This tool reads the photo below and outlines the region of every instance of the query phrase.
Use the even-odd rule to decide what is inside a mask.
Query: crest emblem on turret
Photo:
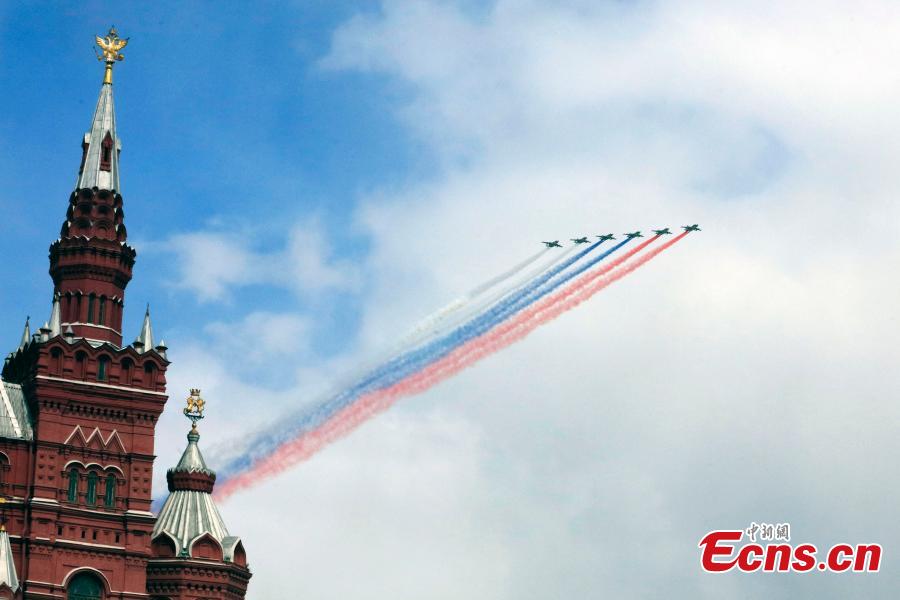
[[[186,399],[187,405],[183,410],[184,415],[192,421],[192,429],[196,429],[196,423],[203,418],[203,413],[205,405],[205,401],[200,395],[200,389],[191,388],[189,397]]]

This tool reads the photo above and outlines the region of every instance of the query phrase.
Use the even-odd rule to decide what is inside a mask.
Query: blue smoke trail
[[[388,387],[450,353],[455,348],[485,333],[508,318],[586,271],[628,243],[631,239],[626,239],[577,268],[554,280],[560,274],[600,246],[603,242],[598,242],[540,276],[526,286],[508,295],[485,312],[438,339],[399,355],[373,371],[361,381],[311,410],[305,411],[287,427],[277,432],[269,431],[252,445],[249,452],[231,461],[219,472],[223,479],[249,468],[258,457],[267,455],[285,442],[296,437],[302,431],[313,429],[364,393]]]

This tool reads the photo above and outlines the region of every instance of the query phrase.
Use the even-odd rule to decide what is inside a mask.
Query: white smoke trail
[[[489,295],[485,295],[500,283],[514,277],[548,252],[548,248],[507,272],[475,288],[468,294],[456,300],[422,322],[402,339],[402,346],[420,345],[466,322],[508,296],[515,293],[568,257],[577,247],[573,246],[554,256],[551,260],[517,277],[514,282]]]

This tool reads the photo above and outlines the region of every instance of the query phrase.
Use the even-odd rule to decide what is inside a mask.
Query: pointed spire
[[[139,335],[133,344],[138,351],[141,352],[154,348],[153,341],[153,337],[149,305],[148,303],[146,310],[141,330]]]
[[[49,319],[50,337],[52,338],[61,334],[61,318],[60,297],[58,292],[55,292],[53,302],[50,320]]]
[[[159,344],[156,345],[155,349],[158,354],[163,358],[167,360],[167,350],[168,348],[166,344],[165,340],[161,340]]]
[[[22,337],[20,343],[19,349],[23,349],[30,341],[31,339],[30,320],[30,316],[27,316]]]
[[[97,36],[96,41],[103,54],[98,54],[98,59],[104,61],[106,69],[90,131],[85,134],[82,144],[83,152],[81,165],[75,189],[92,188],[121,192],[119,177],[119,153],[122,145],[117,135],[112,86],[112,68],[115,61],[121,61],[123,57],[119,51],[126,45],[128,40],[119,38],[115,28],[111,28],[108,34],[104,37]]]
[[[104,83],[101,89],[92,122],[91,130],[85,134],[82,145],[83,151],[82,165],[76,184],[76,189],[96,187],[100,189],[121,191],[119,180],[119,153],[121,146],[117,133],[112,89],[112,85]]]

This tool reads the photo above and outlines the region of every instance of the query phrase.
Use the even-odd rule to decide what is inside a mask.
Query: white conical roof
[[[100,189],[113,190],[121,193],[119,177],[119,152],[121,145],[116,130],[116,123],[113,98],[112,83],[104,83],[101,88],[92,123],[91,130],[85,134],[84,141],[87,146],[83,167],[77,178],[76,189],[96,187]],[[104,152],[108,152],[108,160],[104,160]]]

